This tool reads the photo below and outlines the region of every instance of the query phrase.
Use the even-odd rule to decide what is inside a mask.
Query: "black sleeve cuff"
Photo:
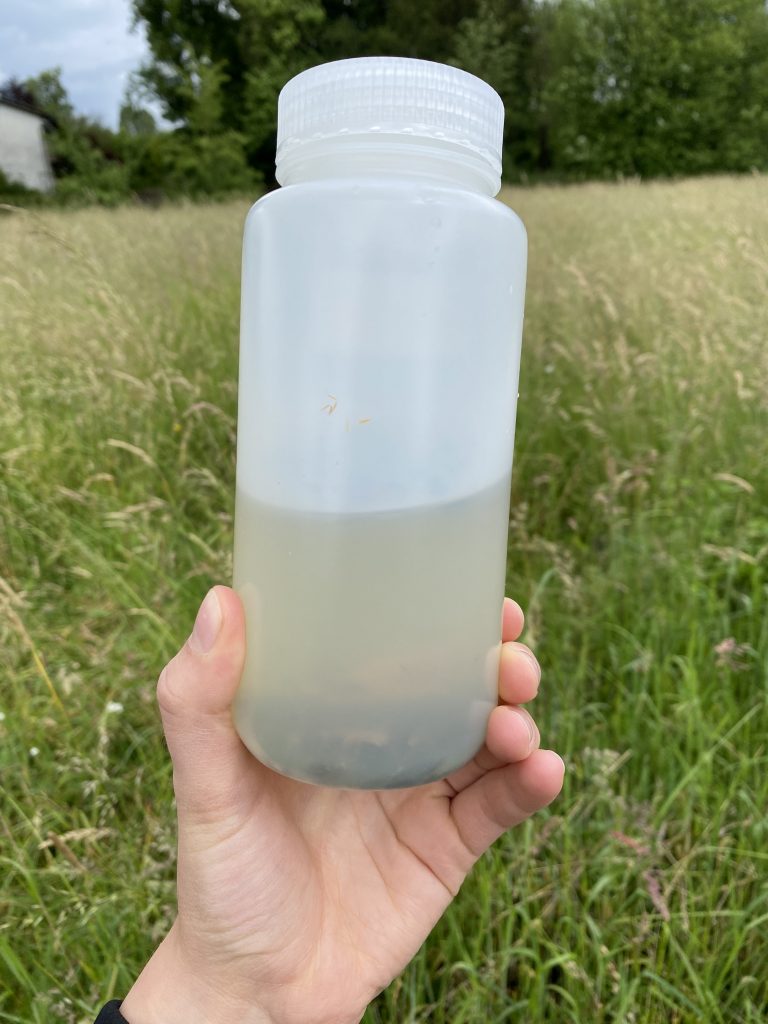
[[[95,1024],[128,1024],[120,1012],[121,1000],[113,1000],[106,1004],[103,1008],[96,1019]]]

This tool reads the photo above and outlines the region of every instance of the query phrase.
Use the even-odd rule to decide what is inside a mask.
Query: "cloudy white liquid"
[[[456,501],[385,512],[342,514],[300,512],[262,503],[240,489],[237,495],[234,583],[246,607],[248,653],[234,712],[237,729],[249,749],[262,761],[286,775],[324,785],[364,788],[393,788],[420,784],[442,777],[471,758],[482,744],[488,715],[496,702],[501,609],[505,579],[509,484],[508,476],[492,487]]]

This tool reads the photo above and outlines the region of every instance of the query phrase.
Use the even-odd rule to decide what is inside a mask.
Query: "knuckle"
[[[162,713],[171,716],[178,716],[183,709],[183,698],[179,682],[179,671],[176,657],[163,668],[158,679],[156,689],[156,696],[158,704]]]

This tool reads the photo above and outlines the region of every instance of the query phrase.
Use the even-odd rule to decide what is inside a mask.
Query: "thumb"
[[[245,655],[244,610],[237,594],[227,587],[217,586],[209,591],[199,609],[192,633],[180,651],[163,670],[158,681],[157,694],[165,735],[173,763],[174,781],[179,817],[188,815],[205,822],[219,821],[237,813],[242,795],[249,787],[243,786],[244,775],[256,764],[240,740],[233,725],[230,708],[241,676]]]

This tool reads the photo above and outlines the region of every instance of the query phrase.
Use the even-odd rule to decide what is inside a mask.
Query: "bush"
[[[183,130],[168,133],[162,133],[134,140],[135,151],[131,157],[128,178],[130,189],[140,196],[148,194],[187,197],[216,196],[253,191],[260,183],[262,177],[248,166],[241,135],[234,132],[197,136]]]

